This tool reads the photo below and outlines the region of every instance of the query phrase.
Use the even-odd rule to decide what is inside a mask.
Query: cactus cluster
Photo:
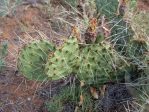
[[[82,84],[83,81],[83,84],[79,86],[77,84],[77,91],[70,92],[70,88],[67,88],[62,91],[63,95],[61,94],[57,97],[53,97],[50,103],[50,111],[54,111],[63,110],[62,106],[63,106],[68,99],[76,103],[80,95],[84,94],[84,104],[86,99],[91,101],[90,96],[91,95],[85,94],[87,88],[94,85],[99,88],[99,85],[103,85],[107,82],[115,82],[123,80],[123,79],[129,83],[133,83],[132,80],[136,83],[143,83],[144,85],[149,82],[148,80],[139,81],[139,79],[148,79],[149,69],[149,42],[148,38],[149,34],[149,16],[148,12],[143,12],[135,13],[130,11],[120,14],[120,5],[120,1],[114,0],[93,0],[93,2],[89,2],[88,6],[95,7],[94,1],[96,2],[97,12],[100,12],[100,15],[105,16],[105,20],[103,24],[109,24],[107,28],[103,29],[109,30],[108,38],[104,38],[104,36],[98,35],[98,28],[100,23],[94,18],[91,20],[89,25],[85,32],[78,32],[75,28],[74,35],[69,37],[60,48],[55,48],[52,44],[45,40],[41,40],[35,41],[23,47],[20,52],[18,66],[19,70],[28,78],[32,80],[37,80],[42,81],[48,79],[54,80],[58,80],[66,77],[73,72]],[[136,0],[132,0],[131,7],[136,3]],[[130,20],[125,21],[123,17],[127,17]],[[87,106],[83,105],[82,106],[87,107],[91,104],[86,102]],[[94,11],[90,13],[89,11],[90,15],[95,15]],[[149,90],[147,86],[146,86],[145,90]],[[129,77],[126,77],[128,73]],[[130,10],[134,11],[133,8]],[[82,111],[87,111],[86,109]],[[81,90],[86,89],[83,91]]]
[[[32,80],[40,80],[38,81],[46,80],[47,78],[47,76],[45,72],[45,65],[47,61],[48,57],[48,55],[49,53],[54,51],[54,46],[47,41],[45,40],[39,40],[35,41],[31,42],[33,43],[28,44],[21,49],[19,57],[18,66],[19,69],[22,73],[26,77]]]
[[[52,80],[58,80],[65,77],[70,74],[73,73],[77,74],[77,76],[79,80],[83,80],[88,84],[90,84],[98,82],[102,83],[105,81],[116,79],[115,72],[119,69],[117,68],[121,68],[121,62],[118,56],[114,50],[110,45],[109,43],[101,42],[100,43],[88,44],[79,45],[78,41],[76,37],[69,37],[71,38],[67,39],[65,43],[59,48],[54,49],[54,48],[51,44],[44,40],[36,41],[23,47],[20,53],[18,67],[19,69],[27,78],[35,80],[44,80],[48,78]]]
[[[53,80],[57,80],[65,77],[71,73],[75,73],[79,79],[79,80],[83,80],[87,83],[89,84],[99,82],[103,82],[108,80],[112,80],[117,78],[117,74],[116,74],[119,68],[123,67],[122,61],[117,54],[117,52],[110,45],[110,43],[103,42],[101,37],[97,35],[94,36],[94,41],[88,42],[87,41],[91,38],[90,34],[87,39],[83,45],[79,44],[77,39],[75,36],[68,39],[66,41],[62,46],[61,48],[56,48],[53,53],[53,48],[48,42],[42,41],[34,42],[26,46],[22,49],[20,54],[18,68],[19,66],[20,71],[30,79],[42,80],[48,77],[49,78]],[[117,8],[118,2],[115,3],[112,8],[113,13],[108,13],[107,11],[107,17],[111,18],[113,14],[114,13],[115,13]],[[94,34],[94,31],[96,34],[96,29],[97,25],[96,20],[92,22],[96,24],[91,24],[90,26],[92,30],[88,33]],[[103,11],[101,12],[105,13],[107,7],[106,6],[102,9]],[[95,1],[100,3],[100,5],[101,5],[103,1],[101,0],[97,0]],[[112,4],[116,1],[114,0],[108,2]],[[51,50],[52,52],[51,54],[50,52]]]

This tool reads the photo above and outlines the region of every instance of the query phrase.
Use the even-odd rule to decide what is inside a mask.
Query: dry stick
[[[24,81],[26,88],[28,88],[27,83],[25,78],[24,77]]]
[[[24,78],[22,81],[14,91],[14,93],[16,93],[20,86],[23,84],[24,80]]]

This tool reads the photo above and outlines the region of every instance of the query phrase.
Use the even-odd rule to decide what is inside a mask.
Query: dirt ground
[[[17,67],[17,60],[16,62],[19,53],[19,49],[20,49],[22,45],[26,44],[26,42],[31,40],[35,38],[41,38],[41,34],[45,34],[48,39],[53,39],[56,35],[51,32],[51,26],[50,26],[45,14],[37,7],[28,7],[25,5],[22,6],[19,6],[15,15],[15,16],[6,17],[4,18],[0,18],[0,41],[2,41],[7,40],[9,44],[8,47],[8,56],[6,57],[6,61],[7,67],[1,72],[0,73],[0,112],[47,112],[47,110],[43,108],[42,107],[45,100],[45,98],[40,98],[42,97],[38,94],[37,94],[39,90],[42,90],[42,88],[48,87],[52,84],[49,82],[41,83],[43,82],[30,81],[28,80],[18,72]],[[138,4],[138,8],[142,10],[149,10],[149,4],[142,2],[139,0]],[[42,32],[41,33],[40,35],[37,31],[38,31]],[[55,1],[54,4],[58,3],[60,3]],[[61,83],[65,83],[63,82],[58,82]]]

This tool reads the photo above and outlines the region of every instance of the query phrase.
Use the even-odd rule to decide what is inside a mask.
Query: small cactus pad
[[[28,44],[22,48],[22,50],[20,52],[18,63],[18,68],[20,72],[22,72],[23,75],[29,79],[34,80],[42,81],[47,79],[47,77],[44,70],[45,70],[45,65],[48,58],[48,54],[53,51],[54,51],[54,46],[49,43],[48,41],[44,40],[38,40],[33,42],[29,44]]]
[[[73,66],[75,66],[77,62],[78,52],[79,54],[79,48],[77,40],[78,39],[74,37],[70,37],[64,44],[62,48],[61,49],[57,49],[53,55],[54,56],[50,57],[46,65],[46,71],[48,76],[53,80],[57,80],[66,77],[64,76],[71,74],[73,70]]]

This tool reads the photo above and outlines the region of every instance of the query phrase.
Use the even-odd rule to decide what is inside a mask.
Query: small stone
[[[29,97],[26,99],[29,101],[31,101],[31,98]]]

